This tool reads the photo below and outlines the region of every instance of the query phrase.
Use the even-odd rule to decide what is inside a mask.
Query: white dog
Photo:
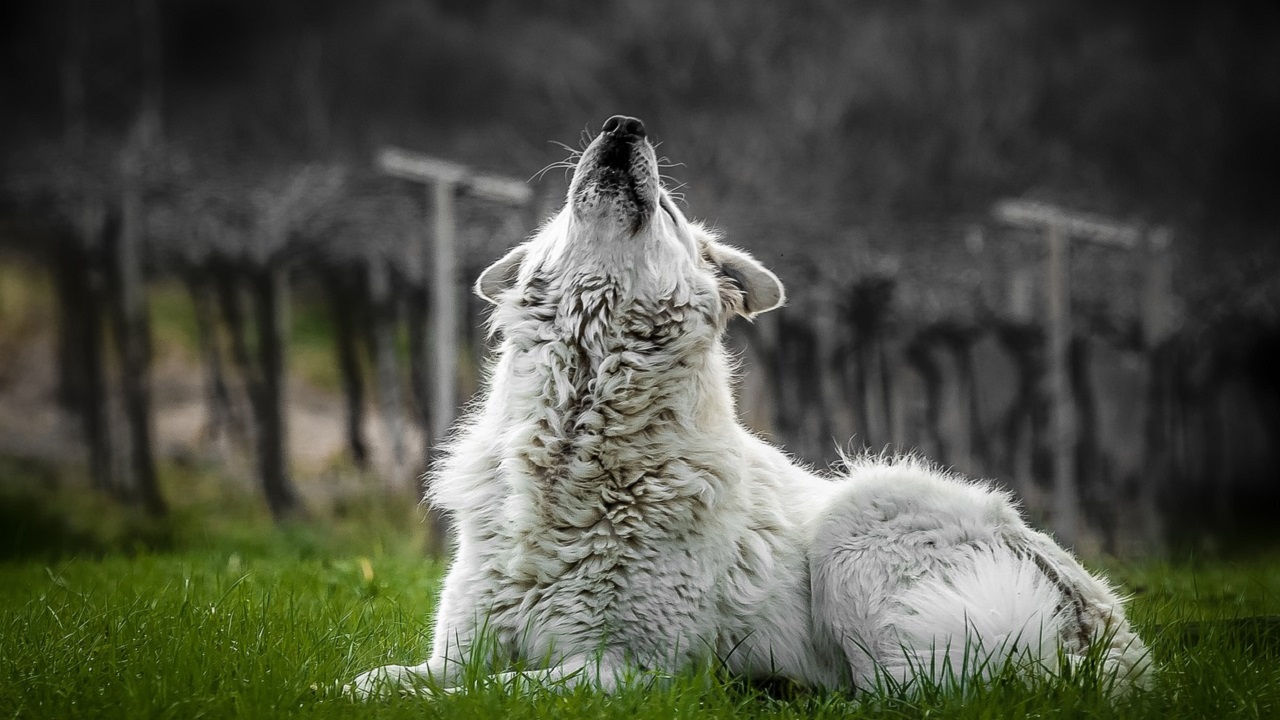
[[[817,477],[739,425],[731,393],[732,366],[720,339],[734,315],[750,317],[782,305],[784,288],[769,270],[682,215],[659,182],[656,158],[640,121],[615,115],[581,155],[564,209],[537,233],[482,273],[475,290],[495,305],[491,325],[502,340],[485,399],[460,426],[431,484],[435,503],[454,514],[458,546],[437,609],[432,656],[419,666],[386,666],[360,675],[351,689],[360,696],[457,686],[468,662],[501,671],[518,662],[527,669],[494,677],[611,688],[640,672],[671,674],[718,655],[730,671],[749,677],[784,677],[814,687],[861,689],[884,677],[905,683],[922,674],[978,673],[1011,660],[1048,673],[1093,653],[1123,684],[1147,671],[1144,646],[1130,628],[1117,595],[1045,535],[1028,528],[1006,493],[947,476],[914,459],[853,461],[845,478]]]

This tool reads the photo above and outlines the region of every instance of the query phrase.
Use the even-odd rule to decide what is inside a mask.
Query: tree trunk
[[[370,340],[374,358],[379,409],[390,444],[392,467],[384,483],[387,490],[397,492],[406,490],[405,445],[400,390],[400,376],[395,351],[395,310],[389,270],[384,259],[371,256],[368,267],[368,278],[370,301]]]
[[[1091,368],[1093,349],[1087,336],[1073,335],[1068,342],[1068,367],[1069,387],[1075,408],[1074,463],[1078,478],[1076,482],[1082,535],[1085,529],[1091,527],[1090,516],[1098,517],[1090,508],[1097,505],[1117,507],[1123,500],[1116,485],[1118,478],[1110,477],[1102,461],[1102,456],[1097,437],[1098,412],[1095,398]],[[1114,535],[1114,528],[1104,530],[1104,538],[1107,534]],[[1098,483],[1108,483],[1104,487]]]
[[[1177,413],[1177,347],[1170,343],[1148,349],[1149,374],[1148,403],[1144,442],[1149,474],[1139,479],[1137,508],[1143,542],[1147,551],[1158,556],[1167,553],[1164,519],[1160,499],[1169,492],[1175,453],[1173,445]]]
[[[90,480],[96,490],[113,495],[120,495],[109,422],[103,327],[108,298],[103,257],[107,251],[103,244],[107,230],[105,201],[82,182],[79,188],[78,216],[71,237],[61,240],[56,261],[55,278],[60,303],[59,336],[60,385],[58,399],[64,410],[78,414],[87,448]],[[84,68],[89,39],[85,0],[71,0],[66,4],[67,38],[61,67],[65,150],[68,157],[77,162],[84,161],[87,143],[87,121]]]
[[[923,435],[931,441],[932,447],[924,449],[924,455],[945,460],[948,456],[948,445],[941,428],[941,408],[942,374],[927,345],[928,341],[922,334],[909,342],[906,351],[906,361],[917,373],[923,382],[925,391],[925,429]]]
[[[260,477],[267,502],[273,516],[278,521],[301,515],[304,508],[289,476],[285,398],[285,344],[288,278],[284,268],[271,264],[254,273],[253,293],[259,372],[254,404],[257,421],[257,445]]]
[[[220,448],[229,436],[232,415],[230,396],[226,383],[212,289],[199,273],[191,273],[187,279],[187,285],[193,304],[198,340],[205,373],[205,394],[208,417],[205,432],[205,439]]]
[[[54,252],[52,277],[58,308],[57,346],[58,368],[57,402],[61,411],[68,416],[80,414],[84,403],[85,383],[84,353],[86,313],[88,309],[85,263],[87,259],[80,249],[78,239],[68,237],[59,239]]]
[[[79,239],[67,238],[60,247],[55,269],[55,278],[59,308],[59,402],[65,412],[79,420],[82,434],[88,453],[88,469],[93,489],[110,494],[118,493],[113,471],[114,463],[107,411],[106,380],[103,358],[103,308],[107,302],[100,273],[91,264],[91,259]]]
[[[971,357],[973,333],[961,330],[943,337],[943,346],[950,357],[950,365],[953,370],[953,381],[948,393],[951,397],[950,418],[951,456],[947,459],[948,463],[971,475],[983,474],[977,463],[982,442],[981,424],[974,389],[974,378]]]
[[[285,304],[287,300],[287,277],[283,268],[268,266],[249,270],[250,290],[257,339],[256,356],[251,356],[245,337],[245,319],[234,278],[226,274],[219,278],[218,294],[231,339],[231,355],[243,378],[254,419],[254,441],[260,480],[269,509],[277,521],[305,514],[305,509],[289,477],[284,399]]]
[[[335,273],[331,276],[329,296],[335,324],[337,360],[346,404],[346,432],[348,445],[354,465],[362,470],[368,467],[368,451],[363,432],[364,408],[364,378],[358,352],[358,310],[356,306],[357,293]]]
[[[1029,509],[1038,512],[1043,511],[1041,493],[1036,481],[1039,476],[1037,459],[1042,431],[1043,417],[1040,389],[1042,385],[1044,340],[1042,330],[1033,326],[1009,323],[998,328],[997,332],[1001,345],[1010,356],[1017,367],[1016,390],[1014,401],[1003,418],[998,421],[997,427],[1004,446],[998,460],[997,470],[1010,478],[1010,484]]]
[[[115,235],[112,250],[116,292],[112,306],[116,314],[117,345],[120,358],[121,387],[130,442],[129,465],[132,478],[131,490],[152,516],[163,516],[167,511],[167,506],[159,490],[153,458],[150,371],[151,352],[149,325],[140,250],[143,206],[137,176],[126,167],[123,191],[121,226]]]
[[[139,28],[140,52],[142,75],[142,92],[138,124],[138,138],[142,147],[150,151],[157,149],[162,141],[163,131],[163,27],[157,0],[135,0],[135,8]]]
[[[409,345],[412,385],[424,438],[423,449],[424,472],[429,472],[432,456],[432,413],[431,366],[428,356],[426,337],[430,305],[424,281],[424,287],[411,296],[409,308],[410,338]],[[424,550],[427,554],[433,556],[444,556],[447,551],[449,528],[448,518],[434,505],[425,502],[428,531]],[[427,483],[425,479],[414,484],[420,501],[426,501]]]
[[[424,440],[422,457],[424,465],[430,461],[432,420],[431,385],[430,365],[426,340],[429,310],[428,295],[425,287],[414,288],[408,299],[408,343],[411,389],[418,420]],[[421,500],[425,495],[425,483],[418,482],[416,486]]]
[[[120,490],[113,472],[115,462],[108,413],[106,371],[104,361],[103,308],[106,303],[102,276],[87,265],[83,271],[88,293],[85,315],[79,321],[83,323],[82,366],[84,372],[81,410],[85,437],[89,452],[90,475],[93,485],[100,490],[115,494]]]

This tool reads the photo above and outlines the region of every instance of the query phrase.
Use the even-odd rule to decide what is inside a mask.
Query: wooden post
[[[523,181],[479,174],[462,165],[393,147],[383,148],[377,158],[378,167],[386,174],[430,186],[428,200],[434,214],[434,232],[424,236],[424,261],[429,251],[432,282],[431,323],[433,332],[431,424],[427,440],[429,446],[443,439],[455,418],[457,406],[458,315],[462,305],[459,300],[458,261],[454,199],[464,193],[511,205],[524,206],[533,195]]]
[[[432,185],[432,198],[435,217],[434,230],[434,258],[431,312],[435,329],[433,363],[434,384],[431,437],[437,442],[443,441],[455,417],[457,402],[458,308],[456,227],[453,203],[457,188],[456,183],[446,178],[439,178]]]
[[[1134,249],[1142,236],[1142,230],[1134,225],[1114,222],[1099,216],[1067,210],[1050,204],[1019,200],[1002,200],[995,205],[993,213],[998,220],[1013,226],[1045,233],[1048,246],[1047,275],[1049,350],[1046,390],[1051,406],[1051,429],[1054,447],[1053,526],[1059,541],[1068,546],[1078,544],[1083,533],[1076,462],[1076,410],[1071,387],[1070,357],[1071,341],[1070,244],[1074,239],[1122,249]]]
[[[456,417],[458,402],[458,369],[460,294],[458,278],[458,257],[454,200],[460,194],[465,193],[519,207],[527,204],[533,194],[525,183],[518,180],[481,175],[462,165],[393,147],[381,149],[376,161],[382,173],[429,186],[427,199],[434,216],[434,232],[423,234],[422,256],[424,268],[430,266],[430,326],[433,350],[429,367],[430,378],[415,378],[415,384],[431,388],[429,419],[430,427],[424,428],[427,463],[435,456],[434,447],[445,438]],[[442,553],[447,532],[444,517],[432,507],[428,514],[430,529],[428,551]],[[423,332],[427,329],[413,328],[411,332]]]

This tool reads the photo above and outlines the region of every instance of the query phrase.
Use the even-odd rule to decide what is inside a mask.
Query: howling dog
[[[733,364],[721,340],[733,316],[753,317],[782,305],[784,290],[775,274],[682,213],[660,182],[657,159],[640,120],[615,115],[580,156],[563,209],[534,235],[482,272],[474,290],[492,305],[491,331],[501,339],[483,400],[458,427],[431,483],[432,500],[454,518],[457,548],[439,598],[431,656],[419,666],[385,666],[360,675],[349,688],[358,697],[457,689],[466,668],[479,666],[496,681],[614,689],[639,676],[668,676],[717,658],[732,673],[749,678],[783,678],[811,687],[853,690],[963,672],[978,674],[1013,661],[1030,673],[1058,673],[1091,657],[1123,687],[1148,671],[1145,647],[1125,618],[1121,598],[1050,538],[1028,526],[1006,492],[948,475],[915,458],[854,458],[837,478],[817,476],[739,425],[731,392]]]

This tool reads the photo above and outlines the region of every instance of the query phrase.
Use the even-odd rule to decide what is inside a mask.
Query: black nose
[[[604,124],[603,127],[603,133],[617,134],[624,137],[640,139],[646,137],[646,132],[643,122],[637,118],[619,115],[611,116]]]

